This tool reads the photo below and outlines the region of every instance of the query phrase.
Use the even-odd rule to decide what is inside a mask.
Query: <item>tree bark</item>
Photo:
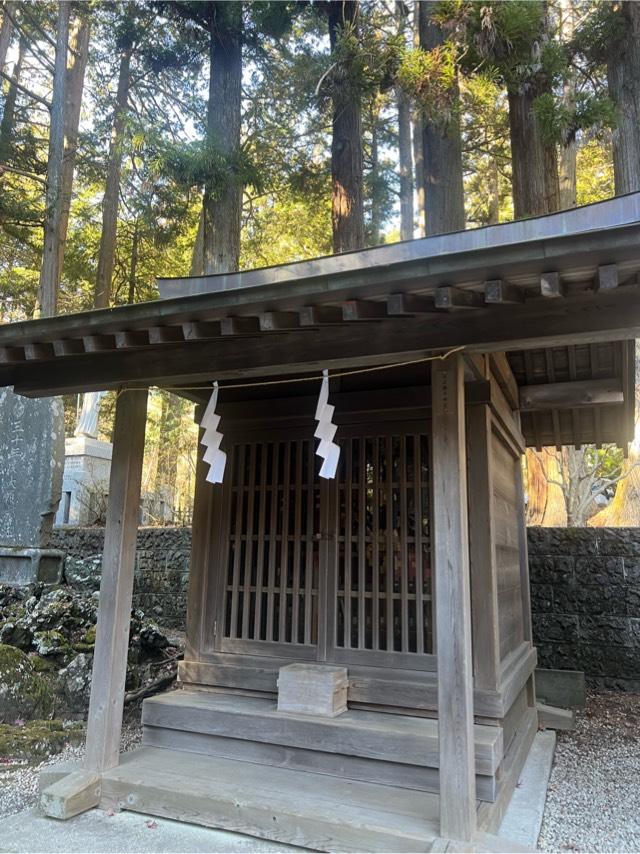
[[[607,65],[607,74],[609,94],[616,106],[617,125],[613,133],[613,154],[615,189],[617,195],[640,190],[640,5],[636,2],[619,3],[616,13],[624,21],[624,35],[615,45],[610,53]]]
[[[191,263],[190,268],[190,276],[201,276],[204,272],[204,211],[201,207],[195,241],[193,246]]]
[[[133,231],[131,254],[128,287],[128,303],[131,304],[135,302],[135,298],[137,279],[137,269],[139,253],[139,228],[137,220]]]
[[[411,112],[410,101],[402,89],[398,88],[396,92],[398,119],[399,188],[400,194],[400,235],[402,240],[408,240],[413,238],[414,223],[413,218],[413,193],[414,189],[412,145]],[[396,0],[396,17],[399,35],[404,39],[406,26],[406,7],[402,0]]]
[[[3,70],[6,63],[6,58],[13,34],[13,22],[5,12],[2,17],[2,23],[0,26],[0,70]],[[3,6],[4,11],[8,9],[12,15],[15,2],[5,2]]]
[[[532,107],[537,94],[532,85],[508,90],[509,118],[512,162],[514,215],[516,219],[546,214],[558,210],[560,205],[557,157],[555,144],[545,144]]]
[[[422,134],[425,206],[425,230],[427,235],[463,230],[465,226],[465,220],[461,133],[459,115],[459,94],[457,80],[450,95],[452,105],[449,117],[422,116]],[[441,26],[430,17],[434,4],[433,0],[421,0],[418,4],[420,48],[429,51],[442,45],[445,39]]]
[[[60,272],[59,266],[61,231],[62,193],[62,181],[64,146],[67,61],[70,6],[69,2],[58,2],[57,30],[49,138],[46,201],[43,254],[39,280],[38,299],[38,308],[40,316],[50,316],[56,314]]]
[[[70,44],[71,52],[70,63],[67,69],[66,80],[65,139],[62,172],[62,203],[60,233],[59,260],[58,265],[61,274],[63,269],[65,248],[68,229],[78,137],[82,98],[88,55],[90,31],[90,23],[88,14],[78,14],[75,19],[72,30]]]
[[[210,68],[207,128],[207,140],[212,156],[225,161],[229,176],[222,186],[212,180],[205,184],[203,203],[203,270],[205,274],[227,273],[239,268],[243,185],[237,170],[241,138],[242,56],[242,3],[228,3],[222,15],[214,4],[210,24]]]
[[[362,248],[364,243],[363,180],[362,130],[360,98],[350,79],[352,71],[347,61],[334,69],[332,80],[332,96],[333,102],[331,155],[333,252],[337,253]],[[358,0],[331,0],[328,4],[328,23],[332,55],[335,56],[342,36],[345,32],[354,32],[357,37],[359,8]]]
[[[25,38],[21,37],[19,43],[19,51],[13,68],[11,80],[5,101],[2,116],[0,123],[0,165],[6,163],[10,154],[14,127],[15,111],[18,88],[16,84],[20,82],[23,60],[27,45]],[[2,171],[0,168],[0,177]]]
[[[370,112],[371,132],[371,150],[370,197],[371,211],[369,245],[374,246],[379,245],[382,222],[382,217],[380,201],[380,178],[379,145],[378,137],[380,116],[379,105],[374,103]]]
[[[131,63],[132,49],[129,45],[123,50],[120,61],[116,99],[104,195],[102,205],[102,227],[94,296],[94,307],[99,308],[108,307],[110,299],[116,248],[118,207],[123,153],[124,133],[131,78]]]

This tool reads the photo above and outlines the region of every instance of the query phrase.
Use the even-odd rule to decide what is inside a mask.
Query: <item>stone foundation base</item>
[[[0,546],[0,584],[15,586],[25,586],[32,583],[41,582],[48,584],[57,584],[61,582],[63,569],[64,552],[51,549],[27,548]]]

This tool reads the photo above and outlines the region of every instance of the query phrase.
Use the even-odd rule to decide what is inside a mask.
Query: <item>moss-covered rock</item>
[[[34,720],[21,725],[14,725],[0,724],[0,757],[7,758],[31,758],[51,755],[60,752],[68,743],[77,744],[82,742],[85,734],[83,725],[75,722],[70,724],[57,720]]]
[[[65,637],[61,632],[54,630],[36,632],[33,637],[33,647],[40,656],[59,656],[71,652],[71,648]]]
[[[52,713],[54,704],[53,691],[50,683],[35,671],[30,657],[15,647],[0,644],[0,723],[12,723],[19,718],[25,719],[46,718]]]

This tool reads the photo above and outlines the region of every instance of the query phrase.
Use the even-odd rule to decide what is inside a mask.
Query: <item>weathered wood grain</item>
[[[103,554],[101,582],[92,678],[92,687],[88,717],[85,766],[88,772],[101,772],[118,764],[124,694],[138,522],[147,399],[147,390],[124,392],[117,400],[108,506]]]
[[[473,684],[471,606],[470,597],[464,387],[464,364],[460,354],[432,364],[433,497],[433,533],[436,582],[435,587],[438,676],[439,747],[440,755],[440,835],[457,839],[472,840],[476,828],[474,751],[473,746]]]

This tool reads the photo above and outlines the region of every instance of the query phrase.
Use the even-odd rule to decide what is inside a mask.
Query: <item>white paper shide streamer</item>
[[[318,423],[314,434],[320,441],[316,453],[323,461],[319,474],[321,478],[330,479],[335,477],[340,454],[340,446],[333,441],[338,427],[331,422],[335,410],[334,406],[328,403],[329,389],[329,383],[328,370],[324,370],[322,383],[316,411],[315,418]]]
[[[226,464],[227,455],[220,447],[223,435],[218,429],[221,418],[215,411],[217,406],[219,387],[216,381],[208,404],[206,408],[200,426],[205,430],[200,442],[207,448],[202,459],[210,465],[206,480],[212,483],[222,483]]]

